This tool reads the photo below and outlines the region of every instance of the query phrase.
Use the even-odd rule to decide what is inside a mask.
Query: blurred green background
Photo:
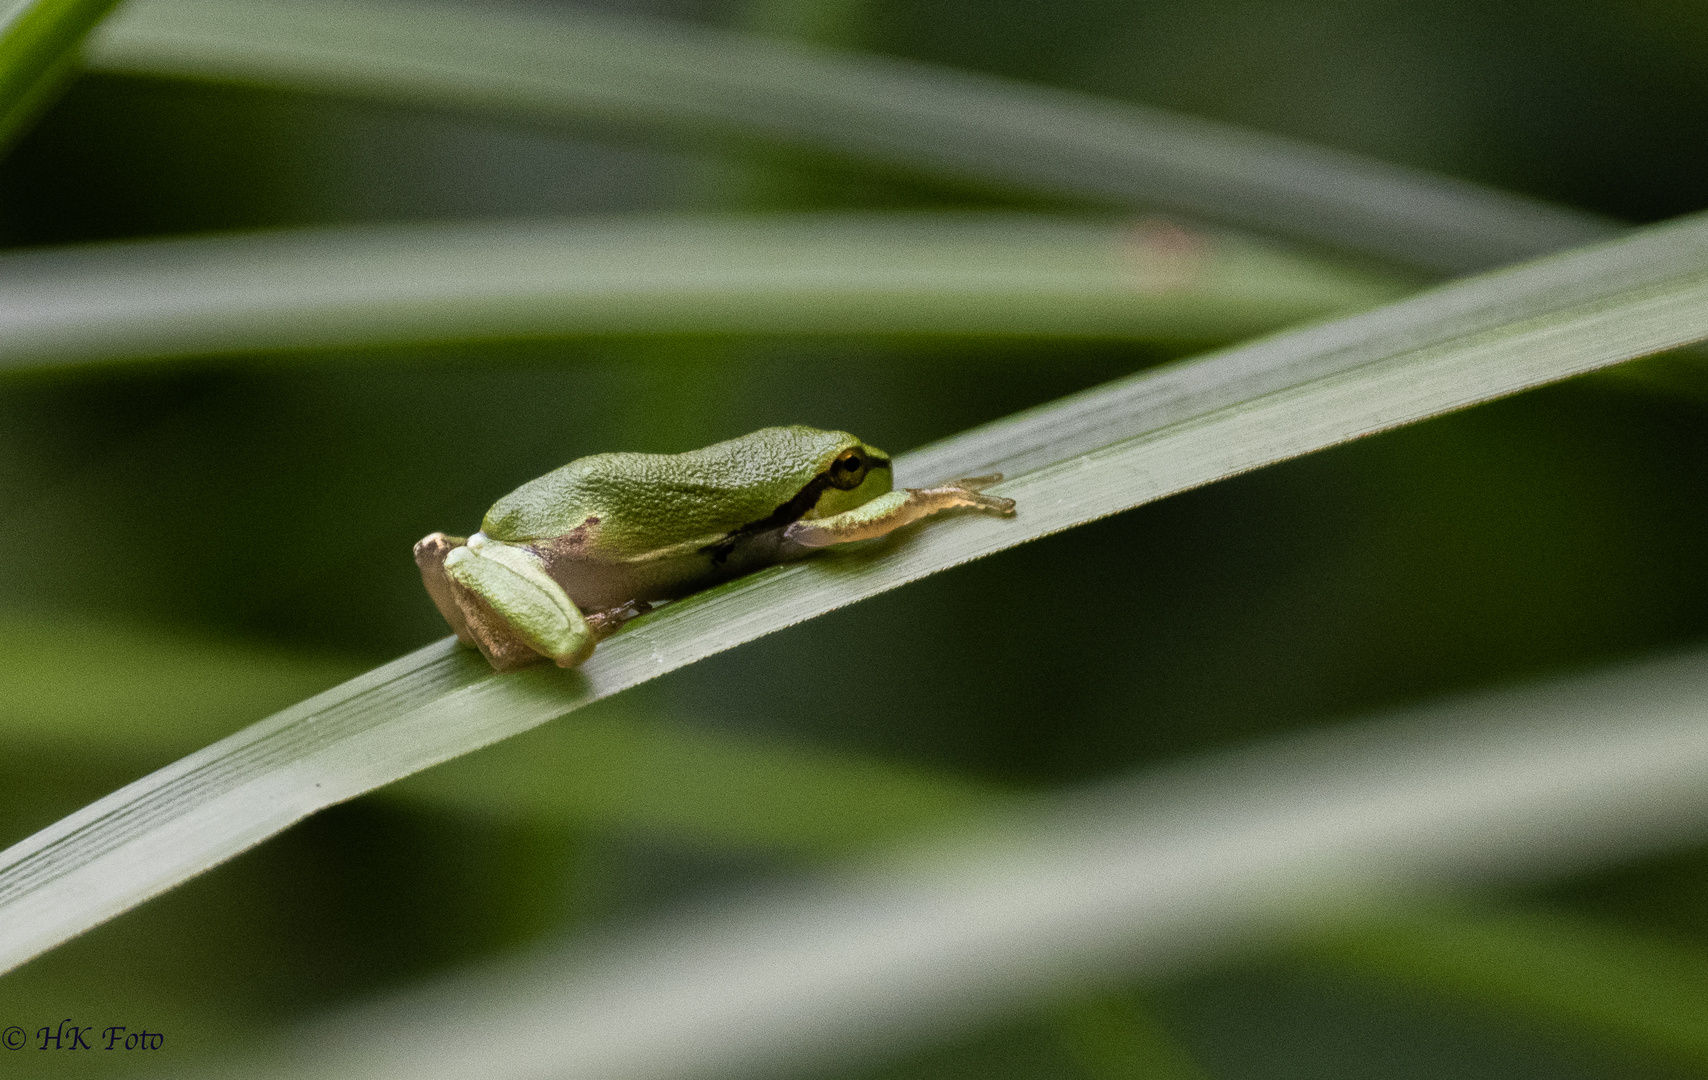
[[[166,1031],[175,1063],[260,1042],[308,1016],[479,958],[570,935],[891,837],[1000,793],[1085,781],[1278,730],[1701,640],[1708,629],[1708,393],[1598,377],[1522,396],[1250,475],[963,567],[703,662],[558,723],[317,817],[225,866],[0,980],[0,1024],[89,1017]],[[0,847],[117,786],[314,691],[445,634],[408,555],[427,531],[470,529],[494,497],[572,457],[610,449],[681,451],[777,422],[847,429],[895,452],[1188,352],[1183,347],[1060,341],[775,338],[528,341],[151,363],[0,378],[0,517],[11,554],[1,578],[0,735]],[[1708,12],[1679,3],[1249,2],[658,0],[632,9],[990,72],[1246,124],[1641,222],[1708,205]],[[604,129],[579,134],[358,101],[109,76],[82,77],[0,165],[0,235],[12,247],[288,225],[642,211],[1039,206],[796,153],[690,148]],[[885,1066],[882,1076],[1654,1077],[1708,1074],[1708,1054],[1670,1053],[1500,996],[1307,950],[1256,957],[998,1026]],[[1500,900],[1675,948],[1708,987],[1708,851]],[[753,769],[751,798],[708,810],[687,790],[697,766]],[[560,793],[506,799],[530,761],[571,762]],[[120,1064],[97,1054],[32,1057],[29,1068],[103,1073]],[[855,688],[835,657],[850,639],[868,660]],[[870,785],[900,810],[846,817]]]

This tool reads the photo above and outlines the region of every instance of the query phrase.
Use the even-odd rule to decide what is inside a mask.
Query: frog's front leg
[[[884,536],[896,529],[933,514],[956,508],[971,508],[1008,516],[1014,513],[1015,503],[1011,499],[981,494],[982,489],[1001,481],[1001,473],[987,476],[966,478],[932,488],[892,491],[850,510],[826,518],[795,521],[784,532],[784,539],[803,546],[814,548]]]
[[[597,637],[585,618],[559,584],[547,574],[538,556],[525,547],[493,541],[479,533],[465,542],[436,533],[416,544],[416,558],[429,592],[460,639],[479,648],[495,668],[503,671],[523,667],[545,656],[564,668],[578,665],[591,654]]]

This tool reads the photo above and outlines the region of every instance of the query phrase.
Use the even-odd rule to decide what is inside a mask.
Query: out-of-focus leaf
[[[626,932],[547,951],[353,1009],[305,1031],[251,1071],[228,1065],[219,1075],[327,1080],[407,1076],[423,1080],[479,1075],[490,1080],[701,1080],[850,1065],[1073,994],[1091,994],[1115,981],[1163,975],[1211,957],[1369,914],[1417,891],[1562,874],[1708,835],[1708,651],[1411,708],[1382,718],[1282,738],[1055,797],[1003,819],[851,869],[742,896],[742,902],[671,914]],[[1653,983],[1701,996],[1697,980],[1675,973]],[[1549,970],[1586,977],[1599,964],[1555,961]]]
[[[1448,272],[1482,269],[1611,236],[1617,227],[1602,219],[1459,181],[1213,122],[1083,95],[884,58],[836,53],[699,27],[637,20],[582,10],[533,11],[360,0],[136,0],[92,44],[89,61],[97,70],[195,78],[505,112],[533,120],[654,125],[697,136],[713,131],[807,147],[981,184],[1130,207],[1181,212]]]
[[[1224,341],[1398,297],[1406,286],[1255,244],[1154,222],[1101,223],[1016,215],[825,216],[734,219],[599,220],[354,228],[96,245],[0,255],[0,368],[237,351],[546,335],[698,333],[859,333],[1046,335]]]
[[[897,480],[906,485],[999,470],[1011,478],[993,489],[1017,500],[1016,518],[952,517],[878,543],[771,568],[686,599],[637,620],[573,672],[541,667],[501,676],[449,640],[417,651],[252,726],[135,783],[0,854],[0,963],[12,966],[259,842],[309,813],[552,719],[703,657],[949,567],[1202,484],[1389,428],[1629,359],[1708,338],[1708,220],[1693,217],[1607,244],[1440,288],[1393,305],[1143,374],[988,425],[896,459]]]
[[[6,613],[0,621],[0,746],[59,744],[76,753],[120,758],[165,750],[182,753],[232,732],[246,723],[351,677],[360,669],[346,662],[185,634],[158,627],[99,619]]]
[[[1555,1022],[1582,1036],[1633,1047],[1701,1069],[1708,1066],[1708,953],[1680,942],[1657,939],[1595,920],[1547,910],[1477,908],[1460,904],[1396,910],[1356,920],[1303,946],[1299,955],[1309,962],[1328,965]]]
[[[572,723],[548,726],[410,778],[383,791],[388,798],[472,813],[570,822],[580,826],[722,846],[824,854],[849,851],[974,818],[1004,805],[1006,792],[954,776],[853,754],[768,743],[624,714],[620,708],[602,710]]]
[[[86,35],[117,4],[118,0],[9,0],[0,7],[0,149],[8,145],[54,99],[77,70],[78,49]]]

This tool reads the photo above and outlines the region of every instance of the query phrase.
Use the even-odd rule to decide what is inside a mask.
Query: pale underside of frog
[[[769,428],[692,452],[674,455],[617,453],[582,457],[513,491],[491,506],[479,532],[466,539],[435,532],[416,544],[414,554],[428,592],[462,643],[480,650],[496,670],[513,670],[548,658],[564,668],[583,663],[598,641],[658,601],[672,600],[762,567],[802,557],[822,547],[872,539],[940,511],[964,508],[1011,516],[1013,500],[980,493],[1001,475],[966,478],[932,488],[892,490],[890,457],[848,433],[795,426]]]

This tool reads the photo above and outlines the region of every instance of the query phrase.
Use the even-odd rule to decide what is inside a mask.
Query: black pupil
[[[845,470],[852,472],[859,468],[859,459],[854,457],[840,459],[839,466]]]

